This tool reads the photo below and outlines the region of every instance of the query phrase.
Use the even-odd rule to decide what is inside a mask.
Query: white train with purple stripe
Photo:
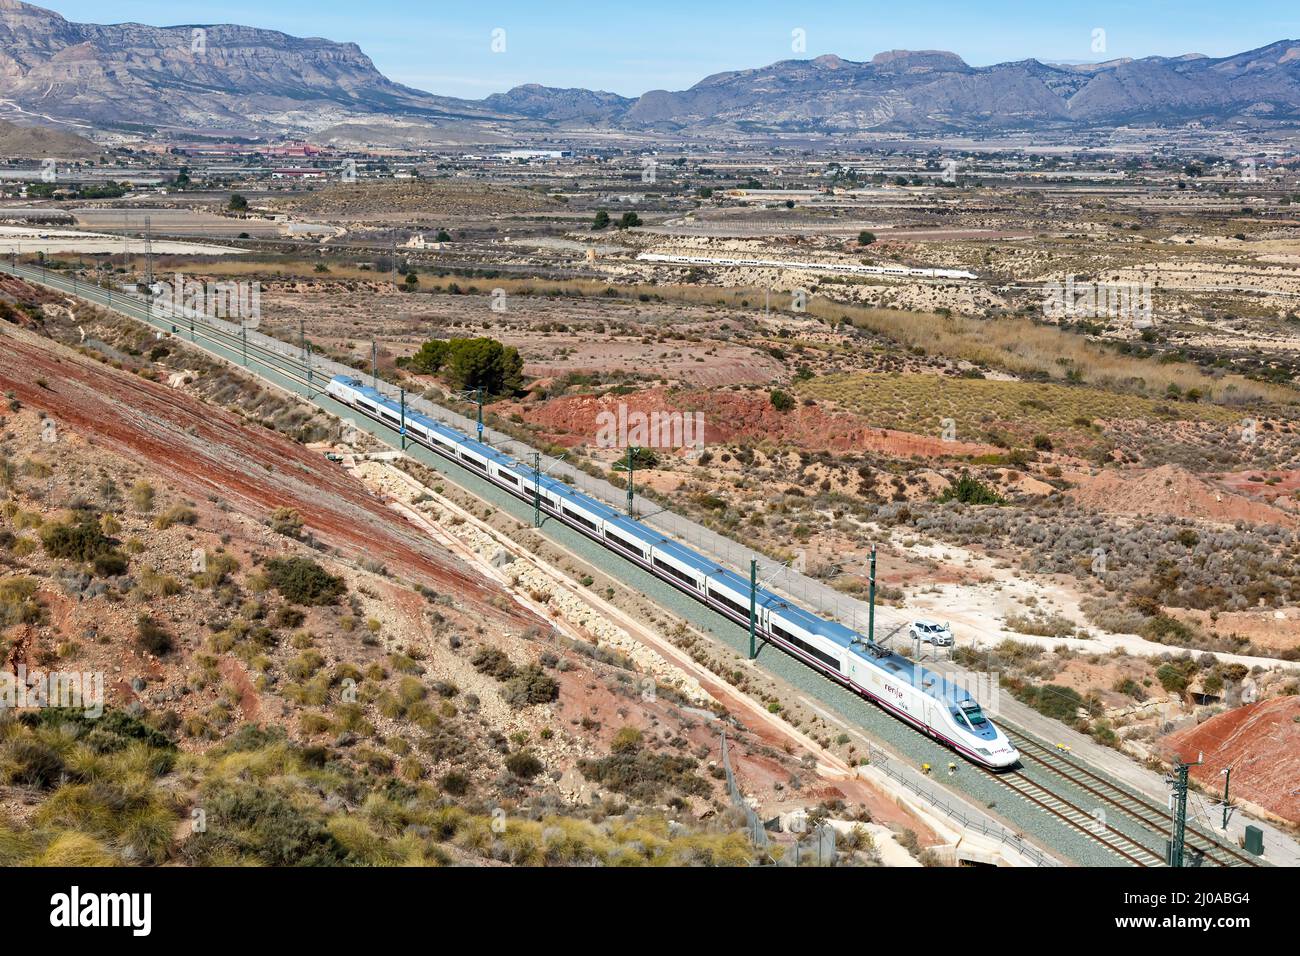
[[[748,580],[614,509],[579,492],[556,478],[540,476],[513,458],[424,415],[405,413],[398,403],[353,378],[338,375],[325,389],[332,398],[405,435],[409,439],[471,470],[531,505],[537,495],[542,511],[743,626],[749,625],[750,589]],[[755,600],[756,630],[761,636],[837,682],[852,689],[978,764],[1001,769],[1018,763],[1019,755],[1003,733],[984,715],[977,701],[962,687],[872,643],[852,629],[817,616],[766,589],[758,589]]]

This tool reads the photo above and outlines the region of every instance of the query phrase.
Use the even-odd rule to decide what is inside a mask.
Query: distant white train
[[[785,260],[673,255],[650,253],[642,253],[637,256],[637,260],[677,264],[768,267],[805,270],[812,270],[864,275],[880,275],[971,280],[978,278],[975,274],[961,270],[891,266],[870,266],[861,264],[828,262],[807,262],[792,260]]]
[[[325,390],[335,400],[400,433],[424,447],[484,477],[494,485],[533,505],[535,495],[543,512],[744,627],[750,625],[750,581],[609,506],[576,491],[562,481],[538,473],[505,454],[425,416],[409,413],[398,403],[356,379],[340,375],[331,380]],[[1018,763],[1019,754],[964,688],[874,643],[838,622],[826,620],[761,587],[754,592],[755,632],[841,685],[848,687],[977,763],[998,769]]]

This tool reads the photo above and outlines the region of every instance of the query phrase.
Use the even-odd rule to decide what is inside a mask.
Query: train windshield
[[[978,727],[986,723],[987,719],[983,714],[979,704],[972,700],[962,702],[961,707],[963,714],[972,727]]]

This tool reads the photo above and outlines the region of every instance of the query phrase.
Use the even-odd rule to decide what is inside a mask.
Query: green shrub
[[[39,533],[42,545],[47,555],[53,558],[88,562],[112,548],[113,542],[103,533],[97,520],[92,514],[82,513],[74,523],[46,524]]]
[[[141,616],[137,623],[137,633],[136,642],[141,649],[156,656],[161,656],[171,651],[174,645],[172,635],[147,616]]]
[[[276,509],[271,518],[271,530],[279,534],[296,539],[301,537],[303,526],[302,518],[296,510],[284,506]]]
[[[957,481],[946,489],[936,500],[942,503],[953,501],[967,504],[986,505],[984,504],[1000,505],[1005,503],[1006,499],[999,495],[989,486],[964,470]]]
[[[133,486],[130,492],[130,498],[133,506],[138,512],[145,513],[151,512],[154,506],[155,492],[153,488],[148,482],[140,481]]]
[[[471,782],[466,775],[458,771],[450,771],[439,780],[439,787],[448,795],[456,797],[464,796],[468,792]]]
[[[638,750],[642,746],[643,738],[641,731],[635,727],[625,726],[618,731],[611,744],[611,750],[615,753],[623,753]]]
[[[249,858],[270,866],[334,866],[347,862],[345,850],[317,815],[298,808],[288,797],[259,784],[240,780],[218,783],[202,796],[209,819],[221,821],[222,825],[209,827],[205,832],[193,835],[184,845],[183,853],[188,862],[199,866],[213,859]]]
[[[191,526],[197,524],[198,516],[194,510],[183,505],[177,505],[170,508],[156,518],[154,524],[157,530],[166,530],[177,524],[181,524]]]
[[[313,560],[303,557],[270,559],[265,566],[265,573],[271,585],[287,600],[295,604],[306,605],[334,605],[346,590],[345,582],[339,577],[332,576]]]
[[[512,707],[519,708],[531,705],[550,702],[557,699],[559,690],[557,682],[546,673],[543,668],[535,664],[529,664],[519,670],[504,683],[503,697]]]
[[[530,779],[541,773],[545,766],[531,751],[522,750],[511,754],[505,760],[506,768],[512,773],[524,779]]]
[[[1060,685],[1048,684],[1040,687],[1026,686],[1015,695],[1022,701],[1047,716],[1068,723],[1076,721],[1078,710],[1084,706],[1084,700],[1076,690]]]
[[[95,557],[92,564],[95,575],[101,577],[113,577],[125,574],[129,567],[127,558],[120,551],[112,550],[100,554]]]
[[[19,734],[6,741],[0,749],[0,777],[5,783],[36,787],[42,789],[51,789],[59,783],[66,769],[63,757],[55,748],[31,735]]]
[[[577,767],[584,777],[612,791],[646,803],[659,802],[662,795],[668,788],[686,794],[704,794],[710,791],[709,783],[694,773],[698,763],[690,758],[673,755],[661,755],[640,748],[593,760],[580,760]]]
[[[41,616],[41,608],[35,599],[38,588],[36,580],[29,577],[7,577],[0,580],[0,628],[6,628],[14,625],[35,623]]]
[[[1164,690],[1170,693],[1181,693],[1185,691],[1195,673],[1195,665],[1192,661],[1185,662],[1169,662],[1161,665],[1156,671],[1155,675]]]
[[[486,645],[479,648],[471,658],[471,663],[479,672],[501,681],[507,680],[514,676],[515,669],[505,652],[498,648]]]

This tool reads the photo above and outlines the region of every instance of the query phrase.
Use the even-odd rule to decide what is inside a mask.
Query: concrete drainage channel
[[[1110,841],[1099,840],[1088,826],[1064,821],[1030,800],[1014,798],[1024,792],[979,771],[917,731],[770,646],[764,646],[756,663],[789,687],[810,694],[867,743],[871,764],[857,771],[883,785],[914,812],[933,822],[936,831],[951,836],[954,860],[1042,865],[1056,862],[1021,833],[1051,847],[1068,860],[1085,865],[1113,865],[1127,861],[1115,855],[1114,844],[1158,845],[1161,836],[1134,820],[1120,820]],[[202,320],[178,329],[174,323],[150,315],[146,304],[132,297],[73,282],[53,274],[5,263],[0,269],[106,307],[182,339],[227,362],[242,367],[271,384],[305,398],[388,444],[398,441],[396,434],[320,393],[330,373],[315,377],[282,349],[270,352],[222,329],[204,330]],[[542,532],[555,544],[615,577],[738,654],[743,665],[748,632],[558,522],[546,521]],[[532,522],[531,506],[505,493],[485,480],[419,446],[411,446],[404,454],[443,474],[473,496],[507,512],[524,525]],[[1088,807],[1088,794],[1054,780],[1050,795],[1075,807]],[[921,766],[954,768],[945,786],[915,770]],[[1048,790],[1047,781],[1035,778],[1034,787]]]

